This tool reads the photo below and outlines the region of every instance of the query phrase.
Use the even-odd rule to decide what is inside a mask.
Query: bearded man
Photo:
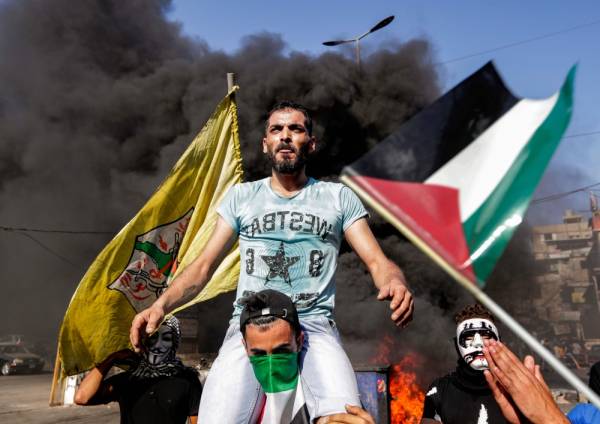
[[[359,405],[358,391],[353,369],[341,345],[334,321],[335,285],[334,276],[343,235],[368,269],[379,292],[378,300],[390,300],[391,318],[398,326],[404,326],[412,319],[413,301],[401,270],[386,257],[370,230],[366,220],[367,212],[355,194],[345,185],[319,181],[306,175],[306,162],[316,150],[317,141],[312,132],[312,119],[304,107],[292,102],[280,102],[269,113],[262,142],[263,152],[271,159],[272,171],[269,178],[233,186],[217,210],[219,217],[214,231],[205,249],[195,261],[189,265],[152,306],[136,315],[131,326],[131,343],[137,350],[144,333],[151,333],[167,313],[194,298],[210,279],[214,271],[238,238],[242,264],[233,314],[223,345],[207,379],[199,413],[199,422],[247,423],[255,421],[263,394],[245,351],[239,326],[239,317],[243,308],[240,302],[242,298],[265,289],[274,289],[288,295],[295,304],[309,345],[302,359],[306,388],[314,402],[306,404],[312,419],[346,412],[345,405]]]
[[[129,350],[124,350],[112,354],[88,373],[81,383],[75,395],[75,403],[79,405],[90,405],[103,404],[115,401],[119,403],[122,424],[150,423],[165,424],[183,424],[189,421],[193,424],[197,423],[197,412],[202,390],[197,374],[192,368],[185,367],[176,354],[180,338],[179,322],[172,316],[165,320],[151,337],[145,339],[142,357]],[[129,366],[129,370],[104,379],[112,367],[118,364]]]
[[[430,385],[426,393],[423,416],[420,424],[492,424],[508,422],[502,413],[484,376],[484,370],[488,369],[488,363],[484,355],[484,341],[499,340],[499,335],[492,314],[479,304],[468,305],[455,315],[456,329],[455,346],[459,357],[456,369],[453,373],[437,379]]]

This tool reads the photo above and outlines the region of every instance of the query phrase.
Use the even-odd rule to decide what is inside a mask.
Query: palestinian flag
[[[286,384],[275,385],[265,390],[265,397],[261,416],[257,423],[264,424],[308,424],[311,422],[306,404],[299,374],[297,374],[293,381],[291,381]]]
[[[521,222],[535,188],[568,125],[571,115],[575,66],[571,69],[560,91],[551,97],[541,100],[516,98],[506,87],[494,67],[490,62],[419,113],[360,159],[344,169],[342,180],[353,189],[369,204],[459,281],[469,280],[483,286],[515,230]]]

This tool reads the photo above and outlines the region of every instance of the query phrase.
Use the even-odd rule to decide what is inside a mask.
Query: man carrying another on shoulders
[[[412,319],[413,301],[401,270],[386,257],[370,230],[366,220],[367,213],[357,196],[342,184],[323,182],[307,177],[305,170],[307,160],[316,149],[317,140],[312,134],[312,118],[303,106],[290,102],[280,102],[269,114],[262,143],[263,151],[271,160],[272,172],[269,178],[233,186],[217,210],[219,218],[210,240],[205,249],[195,261],[189,265],[152,306],[135,316],[131,330],[131,343],[138,350],[142,336],[152,332],[167,313],[193,299],[203,288],[238,237],[242,264],[233,315],[225,340],[235,337],[237,342],[224,344],[208,376],[199,413],[199,422],[248,423],[255,417],[262,391],[252,372],[237,327],[242,309],[241,298],[268,288],[277,290],[290,296],[296,305],[309,345],[303,360],[303,373],[307,388],[316,402],[307,406],[312,417],[322,417],[345,412],[345,404],[358,405],[358,391],[352,367],[339,341],[333,318],[335,295],[334,276],[343,235],[368,269],[379,292],[378,300],[390,300],[391,318],[398,326],[404,326]]]
[[[240,316],[239,329],[243,337],[243,343],[254,373],[266,395],[259,421],[262,424],[294,423],[298,424],[311,422],[306,405],[300,366],[308,344],[295,307],[290,298],[284,294],[273,290],[264,290],[242,299],[243,310]],[[322,418],[318,423],[374,424],[372,417],[359,406],[346,405],[347,412]],[[224,345],[232,341],[224,340]],[[322,338],[322,334],[313,337]],[[233,337],[238,333],[232,333]]]

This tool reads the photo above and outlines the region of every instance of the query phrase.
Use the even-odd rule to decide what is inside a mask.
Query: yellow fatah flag
[[[145,205],[135,216],[108,244],[90,266],[75,292],[65,315],[59,338],[59,357],[64,375],[74,375],[89,369],[104,360],[110,353],[130,347],[129,330],[134,315],[152,304],[179,272],[199,255],[211,234],[217,219],[216,208],[229,188],[242,180],[242,168],[238,133],[237,110],[233,94],[237,86],[221,102],[204,127],[177,162],[169,174]],[[203,291],[187,306],[236,288],[239,273],[239,254],[234,246]]]

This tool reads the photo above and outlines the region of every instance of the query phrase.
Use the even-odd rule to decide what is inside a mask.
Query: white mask
[[[456,341],[459,352],[464,361],[475,370],[482,371],[488,368],[488,364],[483,354],[484,340],[489,339],[499,340],[499,333],[494,323],[487,319],[481,318],[473,318],[463,321],[458,324],[456,332]]]
[[[164,324],[159,327],[158,331],[151,336],[150,337],[147,342],[147,349],[145,353],[149,364],[154,365],[159,364],[167,359],[168,355],[174,348],[174,332],[172,328]]]

